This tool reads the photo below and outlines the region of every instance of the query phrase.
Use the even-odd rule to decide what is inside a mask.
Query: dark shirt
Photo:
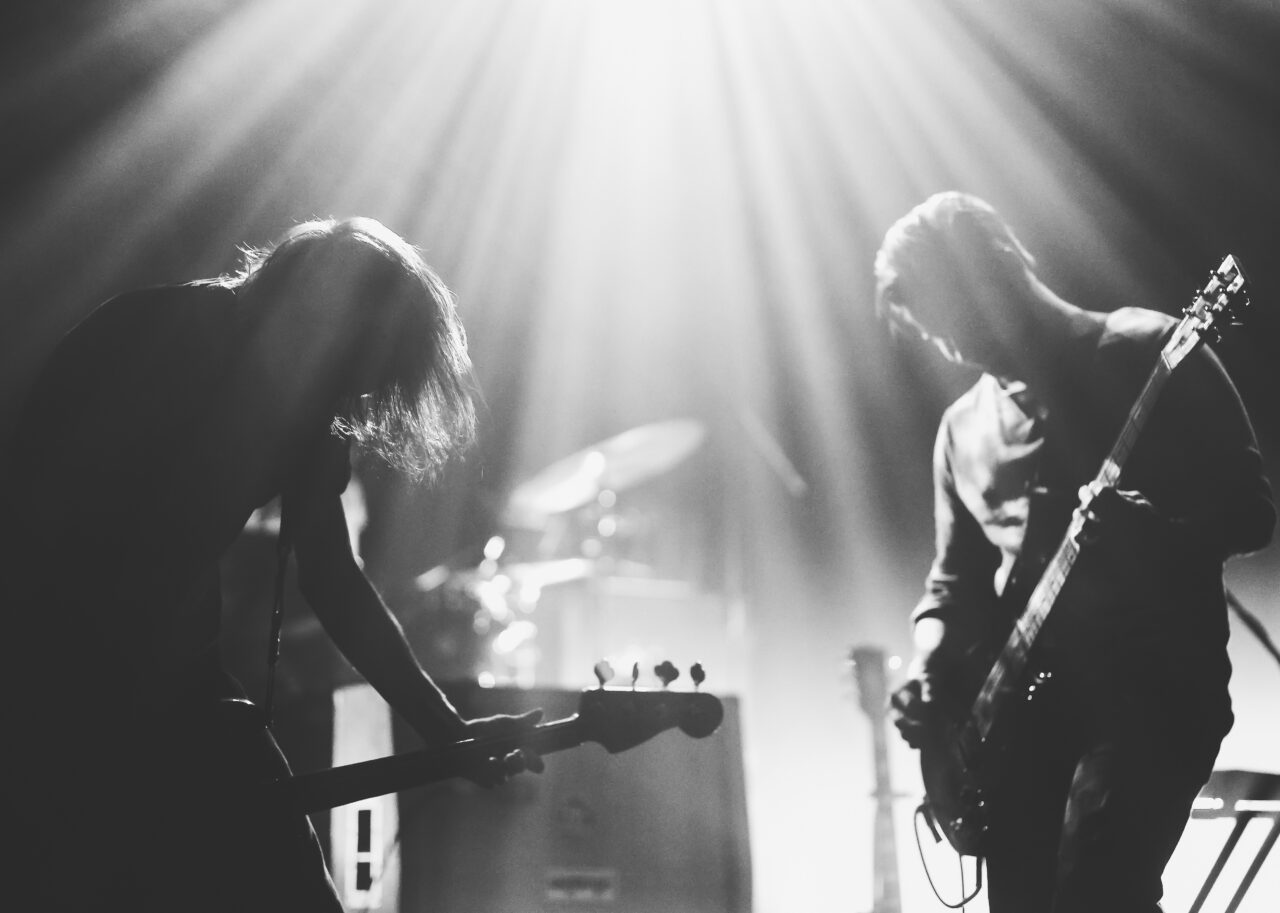
[[[968,639],[1001,629],[1025,605],[1025,587],[1012,599],[999,600],[1016,561],[1018,581],[1033,581],[1064,532],[1080,488],[1095,477],[1175,322],[1156,312],[1128,308],[1106,315],[1081,312],[1056,359],[1052,382],[1034,392],[985,374],[944,413],[934,452],[936,556],[914,618],[937,616]],[[1202,692],[1221,715],[1227,706],[1227,620],[1220,575],[1225,557],[1264,546],[1276,519],[1255,438],[1238,395],[1215,355],[1202,346],[1175,370],[1122,474],[1119,488],[1140,491],[1179,532],[1179,541],[1147,566],[1099,567],[1085,552],[1055,608],[1045,639],[1050,650],[1055,643],[1110,686],[1141,684],[1142,693],[1158,702],[1164,686]]]
[[[22,609],[17,631],[31,662],[16,672],[31,679],[29,693],[58,710],[93,707],[95,696],[109,692],[124,708],[145,709],[169,705],[215,651],[219,625],[218,561],[255,508],[294,486],[315,493],[341,493],[349,477],[346,442],[332,436],[322,420],[307,428],[271,420],[271,391],[246,385],[241,355],[254,323],[229,288],[200,284],[146,290],[118,296],[97,309],[58,344],[36,381],[16,431],[8,465],[10,488],[4,499],[11,516],[21,518],[7,552],[6,585]]]

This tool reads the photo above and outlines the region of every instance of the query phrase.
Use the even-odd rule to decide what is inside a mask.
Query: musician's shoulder
[[[998,394],[999,382],[994,376],[984,373],[968,388],[946,407],[942,415],[940,424],[942,429],[955,429],[977,421],[981,421],[982,416],[989,413],[990,407],[984,402]]]
[[[1175,320],[1166,314],[1147,308],[1128,306],[1107,313],[1104,318],[1103,331],[1097,341],[1097,356],[1104,364],[1118,358],[1124,364],[1136,358],[1141,360],[1158,352],[1176,324]]]

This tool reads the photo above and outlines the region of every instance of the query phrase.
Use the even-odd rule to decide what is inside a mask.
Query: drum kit
[[[619,496],[670,471],[702,446],[706,428],[694,419],[674,419],[635,427],[564,457],[517,485],[505,500],[501,515],[502,533],[489,537],[477,563],[474,548],[416,577],[416,591],[446,608],[443,615],[470,626],[471,639],[450,672],[479,680],[483,684],[529,686],[546,683],[545,671],[538,668],[546,644],[539,639],[539,604],[544,588],[581,581],[586,585],[605,577],[645,577],[653,574],[650,566],[627,556],[625,542],[643,525],[620,508]]]

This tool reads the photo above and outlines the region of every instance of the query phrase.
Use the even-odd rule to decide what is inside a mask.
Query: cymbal
[[[511,579],[516,586],[532,586],[538,588],[583,579],[592,575],[594,571],[594,562],[585,558],[567,558],[534,562],[517,563],[504,566],[499,570],[501,574]]]
[[[465,580],[492,577],[498,561],[506,549],[506,540],[500,536],[490,536],[482,546],[472,544],[448,557],[445,561],[418,575],[413,582],[420,592],[429,592],[447,583]]]
[[[478,567],[442,571],[440,567],[434,568],[416,578],[415,585],[420,592],[430,592],[443,585],[464,589],[503,579],[506,585],[515,588],[531,587],[537,589],[602,575],[613,576],[644,577],[652,576],[652,568],[639,562],[577,557],[505,564],[494,562],[482,562]]]
[[[514,585],[530,585],[538,587],[580,579],[592,574],[592,562],[585,558],[567,558],[554,560],[508,564],[500,564],[495,561],[485,561],[474,567],[453,569],[438,566],[415,578],[415,585],[421,592],[429,592],[445,584],[459,589],[486,583],[500,577],[507,578]]]
[[[514,585],[539,588],[586,579],[592,577],[618,577],[645,578],[653,576],[653,570],[649,565],[635,561],[610,558],[598,558],[592,559],[583,557],[519,563],[502,566],[498,574],[508,577]]]
[[[555,462],[515,488],[508,501],[508,514],[516,517],[541,516],[569,511],[590,503],[603,491],[625,490],[672,468],[700,446],[705,435],[703,424],[693,419],[674,419],[635,427]]]

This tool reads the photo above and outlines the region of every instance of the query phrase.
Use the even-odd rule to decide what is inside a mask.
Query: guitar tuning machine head
[[[679,678],[680,672],[669,660],[665,660],[654,668],[654,672],[661,682],[664,688],[668,688],[672,682]]]
[[[607,660],[603,659],[594,665],[593,670],[595,676],[601,688],[608,682],[614,678],[615,674],[614,670]]]
[[[704,667],[699,663],[694,663],[690,669],[690,676],[695,685],[695,690],[704,682],[706,677]]]

